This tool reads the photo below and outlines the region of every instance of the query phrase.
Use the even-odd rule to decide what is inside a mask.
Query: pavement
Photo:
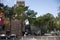
[[[38,37],[34,36],[35,37],[30,36],[32,37],[21,37],[20,39],[18,38],[6,39],[0,39],[1,40],[60,40],[60,36],[36,36]]]

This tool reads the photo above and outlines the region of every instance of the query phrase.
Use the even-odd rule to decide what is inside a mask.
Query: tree
[[[33,24],[36,18],[37,12],[36,12],[33,10],[29,10],[31,9],[27,10],[26,15],[27,18],[25,19],[29,19],[28,20],[30,24],[30,25],[34,25]]]
[[[35,22],[34,23],[35,26],[40,28],[42,35],[46,32],[48,31],[46,30],[52,31],[53,30],[54,32],[54,29],[57,29],[57,21],[53,15],[49,13],[46,14],[42,16],[37,17]]]
[[[17,15],[15,18],[19,20],[26,18],[22,16],[25,16],[25,11],[28,10],[28,7],[23,5],[18,5],[20,6],[13,6],[15,7],[14,10]]]
[[[58,27],[56,26],[57,24],[56,25],[57,22],[55,18],[52,14],[48,13],[45,15],[44,16],[44,22],[48,30],[50,29],[48,28],[52,29],[49,31],[54,30],[54,28]]]
[[[14,7],[10,7],[6,5],[6,6],[2,4],[0,6],[1,9],[2,7],[1,11],[3,11],[4,15],[4,20],[5,18],[4,22],[5,21],[5,27],[6,25],[10,26],[10,32],[11,30],[11,18],[12,20],[14,13],[15,15],[14,11]],[[9,18],[9,21],[7,21],[6,22],[7,18]]]
[[[14,11],[14,7],[10,7],[6,5],[4,8],[5,19],[6,18],[11,18],[9,17],[13,18],[13,15],[15,15]]]
[[[14,14],[18,16],[15,16],[15,20],[16,19],[20,20],[21,26],[21,35],[23,35],[23,31],[26,31],[24,29],[25,25],[24,27],[24,22],[26,18],[25,13],[26,10],[28,10],[28,7],[24,5],[19,4],[18,6],[14,6],[14,12],[17,14]],[[18,24],[18,26],[19,26],[19,25]]]
[[[4,4],[2,3],[0,3],[0,11],[3,11],[4,7]]]
[[[60,13],[58,13],[58,16],[56,18],[58,26],[57,25],[59,31],[60,29]]]

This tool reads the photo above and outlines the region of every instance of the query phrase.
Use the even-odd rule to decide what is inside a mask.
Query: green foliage
[[[3,3],[0,3],[0,11],[3,11],[4,5]]]
[[[60,23],[58,26],[58,30],[60,30]]]
[[[15,16],[14,9],[15,8],[6,6],[4,8],[4,13],[6,18],[12,18],[13,16],[14,14]]]
[[[26,12],[27,16],[31,18],[36,17],[37,12],[36,12],[33,10],[29,10]]]
[[[58,17],[60,17],[60,11],[58,14]]]
[[[57,20],[53,19],[51,20],[50,20],[48,25],[49,25],[48,29],[51,30],[52,30],[56,29],[57,31]]]
[[[37,17],[34,23],[34,26],[38,27],[42,30],[45,30],[42,32],[47,32],[47,30],[51,31],[58,28],[57,25],[58,27],[57,21],[53,15],[49,13],[46,14],[42,16]]]
[[[18,15],[14,18],[19,19],[24,19],[23,15],[24,15],[26,10],[28,10],[28,7],[26,6],[20,5],[18,6],[14,6],[14,12]],[[22,13],[22,17],[21,15]]]
[[[5,15],[6,18],[13,18],[13,15],[16,19],[21,20],[23,20],[28,19],[31,26],[32,25],[36,27],[39,27],[43,32],[47,32],[47,30],[51,31],[55,29],[60,30],[60,23],[58,24],[57,25],[57,21],[60,22],[60,12],[59,12],[57,17],[55,18],[52,14],[48,13],[42,16],[36,17],[37,14],[38,13],[33,10],[28,10],[28,6],[20,5],[20,4],[17,6],[9,7],[4,5],[0,3],[0,11],[3,11]],[[14,15],[18,14],[17,15],[17,16]],[[1,7],[2,7],[2,8],[1,9]],[[25,12],[26,12],[26,13],[25,14]]]
[[[5,16],[5,18],[7,18],[11,17],[15,14],[14,11],[14,7],[9,7],[7,4],[6,6],[2,3],[0,3],[0,11],[3,11]]]
[[[56,18],[56,19],[58,23],[57,27],[59,31],[60,29],[60,12],[59,12],[57,17]]]
[[[27,16],[26,19],[28,19],[31,26],[32,24],[33,26],[33,24],[36,19],[36,14],[38,13],[33,10],[27,10],[26,15]]]

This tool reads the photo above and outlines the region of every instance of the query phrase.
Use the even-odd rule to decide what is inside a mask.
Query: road
[[[23,37],[19,39],[18,38],[8,39],[0,39],[1,40],[60,40],[60,36],[40,36],[38,37]]]

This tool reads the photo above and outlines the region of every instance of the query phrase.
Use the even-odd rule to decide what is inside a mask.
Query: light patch
[[[0,20],[1,22],[1,17]]]
[[[25,21],[26,26],[27,25],[29,25],[29,22],[27,18]]]

